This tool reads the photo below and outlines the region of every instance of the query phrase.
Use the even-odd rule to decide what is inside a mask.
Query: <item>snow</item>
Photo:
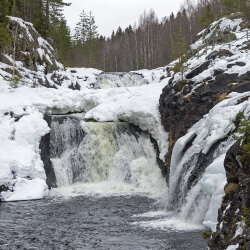
[[[171,160],[169,191],[169,198],[176,196],[176,186],[181,184],[177,180],[183,180],[181,181],[184,191],[187,178],[192,171],[195,165],[192,161],[190,164],[190,160],[196,154],[201,152],[206,154],[213,145],[220,140],[226,138],[235,128],[234,121],[237,115],[241,111],[248,110],[250,105],[250,92],[246,92],[242,94],[233,92],[224,100],[212,108],[208,114],[190,128],[187,134],[179,139],[175,144]],[[186,198],[186,202],[182,205],[180,217],[183,221],[187,221],[192,224],[203,223],[206,227],[210,227],[212,231],[215,231],[217,222],[217,212],[221,204],[224,193],[224,187],[226,183],[226,176],[224,168],[224,161],[226,152],[234,142],[234,141],[230,136],[227,141],[217,146],[217,149],[213,156],[214,158],[213,162],[207,167],[203,176],[198,182],[189,192]],[[192,145],[183,156],[183,150],[187,144],[195,136]],[[184,167],[187,162],[190,166],[187,172],[183,172]],[[191,217],[188,211],[193,209],[193,214]],[[247,98],[244,102],[240,102],[243,98]],[[195,206],[194,205],[197,199],[200,199]],[[200,193],[204,193],[201,199],[200,197]],[[182,173],[186,174],[182,177]]]
[[[226,250],[234,250],[238,249],[239,245],[240,244],[235,244],[237,245],[232,245],[228,246]]]
[[[194,131],[197,135],[193,143],[198,148],[204,153],[207,153],[211,146],[216,142],[221,139],[225,138],[230,132],[234,130],[235,126],[233,122],[239,112],[245,110],[250,104],[250,99],[242,103],[238,104],[238,100],[242,98],[250,96],[250,91],[242,94],[234,93],[230,94],[228,98],[218,104],[200,121],[191,128],[189,132]],[[202,178],[199,182],[203,189],[211,198],[208,209],[206,212],[203,223],[204,225],[210,227],[214,232],[217,222],[217,213],[214,212],[217,211],[221,204],[224,193],[224,187],[226,183],[226,176],[224,166],[225,152],[217,158],[207,167],[205,173]],[[227,146],[228,148],[233,142],[232,143]]]
[[[242,235],[245,225],[243,221],[241,222],[236,223],[237,226],[235,234],[233,238],[233,239],[240,235]]]
[[[47,186],[45,180],[40,179],[36,178],[37,179],[28,180],[23,178],[17,177],[15,181],[14,180],[15,184],[13,192],[8,191],[3,193],[2,195],[5,201],[10,201],[29,200],[40,199],[44,198],[44,196],[48,194]]]
[[[145,131],[149,131],[158,142],[161,152],[161,159],[166,154],[168,146],[168,135],[164,130],[161,124],[158,109],[159,97],[164,86],[168,83],[168,78],[160,83],[154,83],[142,86],[122,88],[115,88],[91,90],[86,88],[87,86],[80,91],[75,91],[62,86],[58,89],[20,87],[16,89],[10,89],[7,82],[0,77],[1,86],[4,86],[0,92],[0,158],[1,165],[0,176],[0,185],[5,185],[10,187],[14,192],[2,192],[2,199],[7,201],[42,198],[47,192],[47,187],[45,183],[46,178],[44,169],[40,156],[39,144],[41,137],[48,133],[50,129],[43,118],[45,114],[76,112],[83,112],[85,120],[93,119],[99,121],[127,121],[136,125]],[[72,73],[72,69],[68,69],[65,73],[70,77],[70,74],[83,74],[88,76],[89,81],[94,80],[96,74],[102,72],[95,69],[75,69],[76,73]],[[34,192],[27,192],[30,188]]]
[[[113,74],[106,75],[105,82],[100,81],[100,75],[105,76],[101,70],[81,68],[69,68],[64,70],[60,62],[55,62],[60,66],[60,70],[44,76],[44,66],[38,65],[38,72],[33,72],[23,67],[22,62],[14,62],[11,56],[5,55],[10,61],[15,63],[23,77],[21,81],[21,87],[14,89],[10,88],[9,83],[6,78],[12,76],[3,69],[14,70],[12,66],[0,62],[0,185],[8,186],[10,190],[1,194],[1,198],[6,201],[11,201],[35,199],[40,199],[49,193],[46,183],[46,177],[40,155],[39,143],[42,137],[51,131],[43,118],[45,114],[60,114],[82,112],[82,116],[85,121],[92,120],[103,122],[112,121],[127,121],[150,133],[157,142],[160,149],[160,157],[163,161],[168,149],[168,133],[164,131],[158,110],[159,98],[163,88],[167,85],[170,78],[166,78],[167,74],[165,67],[152,70],[145,69],[131,72],[122,79]],[[240,111],[244,111],[246,115],[250,112],[250,91],[242,94],[232,93],[224,100],[218,104],[189,130],[187,134],[178,140],[173,150],[173,155],[171,162],[170,195],[172,186],[176,185],[177,178],[181,171],[186,157],[199,152],[206,154],[214,144],[228,135],[235,127],[233,122]],[[217,212],[222,200],[226,178],[224,167],[225,151],[233,142],[232,138],[225,147],[214,156],[214,160],[207,168],[195,187],[190,190],[187,200],[180,217],[166,220],[156,221],[150,226],[163,228],[167,226],[181,225],[185,228],[201,228],[201,223],[214,231],[217,223]],[[227,73],[236,73],[243,74],[250,70],[250,52],[236,47],[246,42],[246,38],[242,38],[231,46],[230,50],[234,55],[230,57],[217,58],[210,64],[209,68],[192,79],[196,84],[192,91],[205,79],[210,76],[214,78],[213,73],[215,69],[223,69]],[[183,220],[187,214],[184,210],[192,206],[196,197],[202,191],[206,195],[197,208],[193,222]],[[51,60],[53,48],[43,39],[39,37],[38,42],[40,46],[37,50],[41,58],[45,56],[47,60]],[[30,88],[38,80],[34,76],[46,79],[53,85],[52,75],[61,84],[56,84],[57,89],[49,89],[44,87]],[[219,25],[222,30],[228,25],[239,33],[240,18],[234,22],[223,18]],[[207,54],[203,53],[199,58],[191,58],[188,62],[190,66],[190,71],[205,62]],[[237,62],[243,62],[247,65],[241,67],[236,65],[231,68],[226,68],[229,62],[233,64]],[[134,166],[136,174],[145,163],[142,159]],[[32,26],[17,18],[13,18],[23,27]],[[67,87],[77,85],[81,86],[81,91],[73,91]],[[185,145],[193,139],[191,149],[184,153]],[[196,48],[204,44],[202,38],[191,47]],[[214,22],[210,32],[206,38],[211,36],[218,22]],[[216,45],[214,49],[210,47],[208,53],[221,49],[221,45]],[[180,80],[180,74],[175,74],[174,81]],[[227,247],[228,250],[236,249],[238,245]],[[138,77],[132,79],[129,75],[137,74]],[[241,30],[241,34],[235,34],[240,38],[245,32]],[[241,228],[237,227],[237,234],[241,233]],[[238,101],[245,98],[244,102]]]

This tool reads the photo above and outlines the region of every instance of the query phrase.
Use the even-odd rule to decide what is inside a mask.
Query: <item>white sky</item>
[[[76,24],[79,20],[79,16],[83,9],[87,13],[92,12],[100,35],[111,36],[112,31],[117,29],[120,26],[123,30],[131,24],[133,26],[134,22],[138,23],[139,16],[143,13],[144,9],[148,12],[152,7],[160,20],[165,16],[169,16],[172,12],[176,13],[178,11],[181,4],[185,0],[65,0],[65,2],[72,2],[71,6],[65,8],[65,16],[70,27],[72,32],[74,29]]]

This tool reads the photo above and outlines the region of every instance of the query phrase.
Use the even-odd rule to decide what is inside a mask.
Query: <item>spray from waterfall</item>
[[[154,194],[158,195],[166,192],[166,183],[156,160],[157,154],[149,134],[130,124],[123,122],[87,122],[81,121],[73,116],[58,117],[54,116],[51,125],[51,159],[55,173],[58,187],[69,187],[69,185],[80,186],[84,189],[99,193],[100,191],[105,193],[114,192],[135,192],[147,194]]]

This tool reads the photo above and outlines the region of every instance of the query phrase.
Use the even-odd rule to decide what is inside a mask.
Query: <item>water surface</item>
[[[124,196],[102,197],[96,196],[92,197],[84,196],[79,196],[66,199],[58,198],[47,198],[43,200],[0,203],[0,249],[37,249],[41,250],[58,249],[96,249],[100,250],[105,249],[158,249],[181,250],[185,249],[200,250],[207,249],[206,245],[206,241],[202,239],[202,231],[185,231],[169,229],[158,229],[147,227],[143,227],[139,225],[142,221],[148,221],[155,220],[155,218],[144,216],[134,216],[136,215],[146,213],[150,211],[156,211],[158,205],[153,199],[143,196]]]

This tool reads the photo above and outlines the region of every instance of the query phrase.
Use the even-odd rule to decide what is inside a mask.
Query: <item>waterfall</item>
[[[138,190],[139,192],[160,193],[165,192],[166,186],[165,180],[157,163],[157,153],[154,145],[151,141],[149,133],[144,132],[135,126],[125,122],[84,122],[75,115],[69,115],[67,116],[52,116],[51,124],[50,145],[51,151],[50,155],[56,178],[56,183],[58,187],[68,186],[77,183],[86,183],[90,184],[101,183],[109,183],[111,189],[118,185],[125,187],[129,187],[129,190]]]
[[[207,152],[202,151],[203,148],[196,142],[200,141],[192,131],[178,140],[174,148],[171,163],[169,187],[168,205],[168,209],[176,211],[182,220],[197,224],[201,224],[203,221],[211,202],[211,197],[215,190],[208,190],[218,183],[213,183],[221,180],[224,188],[224,184],[225,172],[223,162],[227,151],[233,143],[232,137],[227,137],[216,142],[209,148]],[[216,208],[213,212],[215,221],[216,221]]]
[[[97,78],[96,87],[103,88],[107,88],[124,87],[139,86],[143,85],[148,84],[148,80],[144,79],[143,75],[135,72],[125,72],[123,73],[103,73],[98,75]]]

